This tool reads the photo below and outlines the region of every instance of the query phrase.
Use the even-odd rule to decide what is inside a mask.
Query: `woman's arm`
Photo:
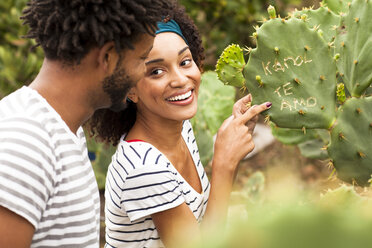
[[[192,244],[194,242],[199,242],[201,239],[201,235],[200,228],[193,214],[188,206],[184,203],[176,207],[153,214],[152,213],[152,218],[155,225],[163,243],[167,248],[193,247]]]
[[[271,107],[271,103],[264,103],[260,105],[256,105],[251,107],[247,107],[247,103],[250,103],[251,99],[250,94],[235,103],[233,110],[233,115],[224,122],[218,131],[214,149],[214,155],[212,163],[211,189],[206,214],[203,223],[208,226],[217,226],[225,222],[230,195],[232,188],[235,174],[240,161],[250,152],[254,149],[254,145],[252,137],[253,130],[258,118],[258,114],[266,110]]]
[[[218,132],[215,144],[212,166],[211,189],[207,207],[206,213],[203,219],[201,230],[195,218],[191,212],[188,206],[184,203],[177,207],[153,214],[152,217],[161,238],[166,247],[192,247],[192,242],[200,241],[202,236],[202,232],[211,231],[214,227],[218,227],[225,222],[230,195],[232,188],[235,173],[239,163],[247,154],[253,150],[254,146],[252,138],[252,133],[257,119],[257,115],[271,106],[267,103],[251,107],[247,107],[247,103],[250,103],[251,99],[250,94],[235,103],[233,110],[233,115],[223,123]]]

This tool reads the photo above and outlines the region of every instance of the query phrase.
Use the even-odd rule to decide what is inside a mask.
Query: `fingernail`
[[[271,102],[267,102],[266,105],[269,109],[272,105],[272,103]]]

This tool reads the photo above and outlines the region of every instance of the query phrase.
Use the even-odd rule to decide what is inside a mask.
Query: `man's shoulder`
[[[3,98],[0,102],[0,120],[3,119],[11,118],[14,116],[23,116],[28,119],[32,113],[31,109],[35,108],[35,105],[42,102],[40,100],[42,97],[35,92],[29,87],[24,86]]]
[[[47,124],[53,122],[45,100],[35,91],[29,88],[24,86],[4,98],[0,102],[0,136],[4,138],[5,136],[26,135],[23,137],[38,137],[38,139],[49,139]]]

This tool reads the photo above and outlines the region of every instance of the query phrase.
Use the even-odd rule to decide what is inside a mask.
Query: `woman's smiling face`
[[[193,60],[191,52],[188,46],[180,36],[171,32],[156,34],[153,47],[145,61],[146,67],[146,72],[144,78],[139,81],[135,88],[133,88],[129,96],[137,105],[138,116],[144,116],[146,119],[152,116],[156,116],[161,118],[180,121],[192,118],[196,114],[197,108],[197,97],[201,78],[201,74],[199,69]]]

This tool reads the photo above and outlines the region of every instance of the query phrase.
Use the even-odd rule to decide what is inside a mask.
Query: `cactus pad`
[[[336,67],[328,45],[315,30],[309,28],[305,21],[294,18],[287,20],[276,18],[264,23],[257,31],[257,47],[251,51],[249,60],[243,72],[246,81],[246,85],[253,98],[254,104],[270,101],[274,104],[266,113],[269,117],[278,127],[293,128],[329,128],[335,120],[336,96]]]
[[[327,150],[325,149],[324,148],[325,145],[323,140],[319,139],[313,139],[315,140],[310,140],[302,143],[298,145],[298,147],[300,151],[302,156],[313,159],[317,159],[321,160],[328,159],[329,157]]]
[[[371,177],[372,171],[372,151],[371,147],[372,141],[372,97],[365,98],[351,98],[346,101],[340,110],[337,118],[337,122],[331,133],[331,142],[328,148],[329,154],[333,161],[333,164],[336,169],[339,178],[348,182],[355,182],[359,185],[366,185]]]
[[[315,139],[317,136],[317,131],[314,129],[305,130],[297,129],[285,128],[281,128],[277,127],[274,123],[270,122],[270,125],[273,136],[282,143],[288,145],[296,145],[302,143],[306,141]]]
[[[372,29],[371,15],[372,11],[372,1],[360,0],[355,0],[350,4],[348,12],[341,19],[341,24],[337,30],[337,33],[335,42],[336,52],[341,56],[337,61],[337,67],[342,77],[346,87],[352,96],[358,97],[364,94],[366,90],[372,82],[372,61],[370,56],[372,53],[372,41],[371,37]]]
[[[232,44],[225,48],[217,62],[216,70],[218,77],[224,84],[239,87],[243,87],[245,83],[245,80],[242,73],[245,63],[243,51],[240,46],[235,44]]]
[[[296,11],[292,13],[292,16],[301,19],[305,14],[306,18],[306,22],[310,28],[313,28],[318,31],[321,36],[323,37],[326,42],[330,42],[330,46],[333,43],[331,43],[335,38],[336,32],[336,28],[339,24],[340,20],[340,16],[335,14],[326,7],[321,7],[315,10],[306,8],[300,11]]]
[[[326,5],[328,7],[334,12],[338,14],[341,13],[345,13],[348,9],[348,4],[353,0],[323,0],[322,3],[322,5]]]

